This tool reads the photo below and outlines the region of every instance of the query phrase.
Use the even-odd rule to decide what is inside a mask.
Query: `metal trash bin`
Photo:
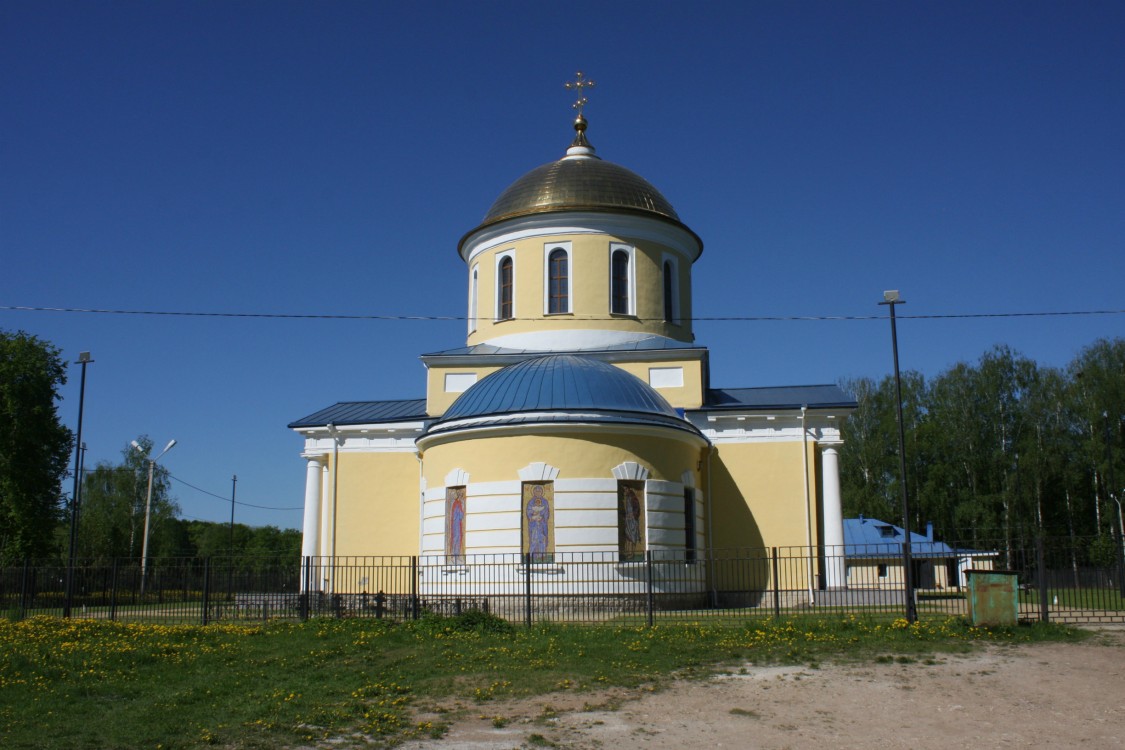
[[[1018,571],[1004,570],[986,570],[970,569],[965,571],[969,585],[968,610],[970,622],[974,626],[1015,626],[1018,622],[1019,601]]]

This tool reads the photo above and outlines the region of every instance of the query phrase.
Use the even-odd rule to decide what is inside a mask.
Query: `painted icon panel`
[[[466,490],[464,486],[446,488],[446,519],[445,552],[449,564],[464,564],[466,505]]]
[[[618,499],[619,559],[624,562],[644,560],[646,544],[645,536],[644,481],[618,481]]]
[[[522,485],[523,552],[529,556],[532,563],[553,562],[554,546],[554,523],[553,482],[529,482]]]

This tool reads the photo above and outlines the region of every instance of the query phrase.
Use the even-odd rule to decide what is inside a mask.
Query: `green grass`
[[[955,619],[914,624],[853,618],[801,619],[737,624],[710,621],[641,627],[542,626],[527,630],[476,612],[456,618],[428,618],[404,624],[367,620],[319,620],[261,625],[172,626],[45,618],[0,624],[0,745],[5,748],[281,748],[313,745],[328,740],[389,747],[411,736],[442,736],[443,724],[418,719],[419,712],[461,704],[486,715],[490,703],[503,698],[614,687],[658,686],[671,676],[704,676],[723,666],[747,662],[805,664],[844,659],[875,660],[883,656],[921,660],[933,653],[965,650],[982,641],[1008,643],[1079,638],[1077,631],[1042,625],[992,630],[972,628]]]

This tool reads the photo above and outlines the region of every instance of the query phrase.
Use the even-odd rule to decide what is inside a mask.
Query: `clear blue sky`
[[[1125,309],[1125,4],[1118,2],[429,3],[75,2],[7,0],[0,7],[0,305],[229,313],[465,315],[466,275],[455,246],[507,185],[534,166],[560,158],[571,137],[572,95],[561,86],[580,68],[598,83],[586,110],[598,155],[637,171],[658,187],[706,244],[693,275],[697,316],[883,316],[882,290],[903,290],[902,315]],[[296,509],[303,498],[302,440],[284,425],[336,401],[422,397],[425,379],[418,354],[463,345],[464,323],[166,317],[0,310],[0,329],[25,330],[57,344],[70,361],[90,350],[84,433],[90,460],[115,459],[134,436],[180,442],[162,461],[176,477],[226,498],[236,473],[240,502]],[[713,385],[723,387],[820,383],[890,372],[889,326],[883,321],[698,322],[697,339],[712,348]],[[1124,335],[1125,315],[901,321],[901,366],[933,376],[1002,342],[1045,365],[1061,366],[1096,338]],[[230,505],[178,483],[175,492],[186,517],[226,521]],[[235,516],[244,523],[300,527],[300,512],[243,508]],[[59,410],[75,426],[79,381],[75,367]]]

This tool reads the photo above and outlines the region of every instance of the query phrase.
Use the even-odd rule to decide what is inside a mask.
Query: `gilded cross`
[[[583,107],[587,104],[588,100],[583,93],[584,89],[595,87],[596,82],[592,80],[585,80],[583,72],[579,71],[576,74],[576,81],[564,83],[567,90],[577,90],[579,97],[572,106],[577,110],[581,117]]]

